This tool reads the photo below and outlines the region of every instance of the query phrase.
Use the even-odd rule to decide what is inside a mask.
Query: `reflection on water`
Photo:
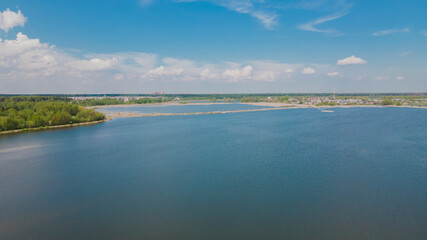
[[[213,115],[177,116],[117,119],[96,125],[49,131],[0,136],[0,239],[412,239],[427,240],[427,166],[425,162],[427,154],[427,111],[420,109],[386,108],[335,109],[327,115],[315,109],[300,109]]]

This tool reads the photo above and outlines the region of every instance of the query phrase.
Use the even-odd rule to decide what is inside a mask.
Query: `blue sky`
[[[154,91],[174,93],[247,92],[331,92],[334,87],[339,92],[416,92],[427,91],[427,1],[379,0],[300,0],[282,1],[260,0],[161,0],[57,1],[1,0],[0,8],[0,93],[142,93]]]

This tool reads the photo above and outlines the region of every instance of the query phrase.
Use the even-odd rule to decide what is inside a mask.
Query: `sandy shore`
[[[218,114],[237,113],[248,112],[269,111],[288,109],[292,108],[296,109],[295,107],[292,107],[288,108],[266,108],[256,109],[244,110],[224,111],[220,111],[202,112],[182,113],[159,113],[143,114],[131,112],[117,112],[113,113],[107,116],[112,119],[114,118],[118,118],[139,117],[143,117],[164,116],[173,116],[194,115],[199,115]]]
[[[241,104],[237,102],[218,102],[214,103],[208,102],[193,102],[189,101],[191,102],[184,102],[186,103],[178,102],[164,102],[160,103],[144,104],[129,104],[109,105],[96,106],[86,107],[88,108],[101,109],[105,108],[122,107],[124,108],[129,107],[150,107],[169,106],[176,106],[195,105],[206,105],[225,104]]]

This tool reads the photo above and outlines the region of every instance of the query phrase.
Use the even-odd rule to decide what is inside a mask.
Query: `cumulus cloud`
[[[79,60],[70,62],[66,64],[66,65],[72,69],[78,70],[81,71],[98,71],[108,69],[118,62],[119,61],[115,58],[109,59],[102,60],[104,59],[95,58],[91,58],[93,59],[85,60]]]
[[[206,68],[207,69],[203,69],[200,73],[200,78],[203,80],[209,79],[213,79],[218,78],[218,75],[214,73],[212,73],[210,69]]]
[[[248,78],[252,73],[253,71],[253,67],[249,65],[241,69],[228,69],[223,72],[223,76],[230,79],[230,81],[234,82],[244,78]]]
[[[187,59],[166,57],[162,58],[155,54],[150,53],[128,52],[105,54],[85,54],[76,56],[74,52],[66,52],[51,45],[18,33],[14,39],[0,40],[0,83],[2,93],[35,92],[51,93],[66,92],[112,92],[125,92],[154,91],[158,90],[190,92],[186,88],[199,91],[210,91],[210,86],[217,86],[222,91],[236,86],[235,91],[253,91],[255,86],[266,91],[271,91],[298,84],[299,80],[306,74],[317,74],[305,80],[319,83],[325,75],[335,76],[342,72],[351,79],[355,77],[350,68],[341,68],[331,64],[292,64],[269,60],[256,60],[236,62],[218,62],[214,63],[198,62]],[[377,75],[365,75],[366,79],[374,80]],[[305,85],[296,91],[308,91]],[[181,82],[194,81],[190,83]]]
[[[11,11],[10,9],[6,9],[5,11],[1,12],[0,13],[0,29],[5,30],[3,31],[7,32],[11,29],[17,26],[24,26],[24,25],[27,20],[27,19],[22,13],[19,9],[18,12]]]
[[[304,68],[301,72],[302,74],[306,74],[307,75],[316,73],[316,72],[313,68],[307,67],[308,68]]]
[[[375,32],[371,35],[376,36],[381,36],[397,33],[405,33],[410,32],[410,29],[408,28],[404,28],[402,29],[394,29],[384,30],[376,32]]]
[[[15,56],[16,56],[27,51],[35,49],[47,49],[49,48],[48,44],[44,44],[40,43],[39,39],[30,39],[25,35],[20,32],[21,33],[18,33],[15,40],[4,40],[0,39],[0,57],[4,59],[8,57]]]
[[[91,71],[101,71],[112,67],[118,61],[115,58],[109,59],[91,58],[93,59],[78,59],[70,55],[56,49],[55,46],[44,43],[41,43],[39,39],[32,39],[21,33],[17,33],[16,39],[8,40],[4,40],[0,39],[0,67],[3,67],[0,73],[11,73],[15,76],[26,75],[34,76],[41,75],[51,75],[60,72],[65,73]]]
[[[181,75],[184,71],[184,69],[180,68],[167,68],[164,66],[160,66],[160,67],[153,69],[148,72],[148,75],[153,76],[166,76]]]
[[[337,65],[343,65],[360,64],[366,64],[367,62],[367,61],[360,58],[354,56],[354,55],[349,57],[348,57],[344,59],[340,60],[337,61]]]
[[[19,32],[14,40],[4,40],[0,39],[0,64],[6,71],[22,73],[29,73],[33,71],[32,75],[42,74],[47,75],[51,74],[57,70],[58,62],[62,57],[60,53],[54,50],[52,46],[40,43],[39,39],[31,39]]]

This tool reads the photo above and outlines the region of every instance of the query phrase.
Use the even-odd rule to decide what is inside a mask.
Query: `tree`
[[[394,103],[392,99],[387,97],[388,98],[383,98],[382,103],[382,105],[394,105]]]
[[[284,102],[288,102],[289,100],[289,96],[281,96],[281,98],[280,96],[278,100],[283,103]]]

